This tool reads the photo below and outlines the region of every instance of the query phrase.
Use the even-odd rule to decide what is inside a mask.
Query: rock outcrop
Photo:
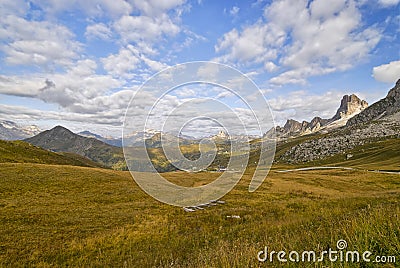
[[[340,106],[337,111],[335,115],[330,119],[323,119],[320,117],[314,117],[310,122],[306,121],[301,122],[291,119],[287,120],[287,121],[283,127],[277,126],[274,131],[273,129],[267,132],[264,137],[272,138],[275,136],[280,140],[296,137],[304,135],[310,134],[321,131],[328,132],[339,127],[344,126],[349,119],[363,111],[368,106],[367,102],[358,98],[355,94],[343,96]]]
[[[394,114],[400,110],[400,78],[396,84],[389,92],[386,97],[377,102],[370,106],[360,113],[349,120],[347,123],[348,126],[365,123],[374,120],[380,119],[380,118]]]
[[[359,98],[354,94],[350,95],[344,95],[341,101],[341,104],[335,115],[330,119],[331,122],[334,121],[342,119],[342,118],[351,117],[359,113],[368,107],[368,103],[364,100],[362,100]]]

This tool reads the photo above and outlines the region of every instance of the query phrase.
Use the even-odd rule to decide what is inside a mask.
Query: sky
[[[15,0],[1,0],[0,8],[0,119],[13,121],[23,125],[34,124],[45,130],[60,124],[76,132],[87,130],[106,136],[120,136],[125,113],[131,99],[143,83],[165,68],[190,61],[211,61],[233,67],[254,81],[261,91],[271,108],[275,123],[281,125],[289,118],[300,120],[310,120],[315,116],[329,118],[334,115],[343,95],[354,93],[371,104],[384,97],[400,76],[400,0],[321,0],[307,1],[303,0],[249,1],[198,0],[194,1],[176,0],[95,0],[91,1],[35,0],[31,1]],[[159,109],[170,111],[185,100],[199,98],[202,90],[185,89],[186,95],[178,94],[170,95]],[[216,91],[216,98],[222,100],[227,96]],[[235,105],[232,99],[227,105]]]

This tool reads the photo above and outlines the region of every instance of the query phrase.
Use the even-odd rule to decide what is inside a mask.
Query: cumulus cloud
[[[0,93],[3,94],[21,97],[35,97],[37,94],[39,89],[46,86],[42,77],[28,77],[10,76],[0,75]]]
[[[275,117],[276,122],[281,125],[285,123],[286,119],[291,118],[301,121],[304,120],[311,120],[313,117],[318,116],[324,118],[330,118],[333,116],[340,105],[340,101],[342,97],[347,92],[335,90],[328,91],[323,94],[317,95],[313,95],[306,91],[301,90],[299,91],[295,91],[286,96],[279,96],[268,100]]]
[[[23,0],[3,0],[1,1],[0,2],[0,16],[3,18],[7,16],[8,15],[17,15],[22,16],[26,14],[26,13],[29,9],[29,3]]]
[[[113,54],[101,60],[103,64],[104,69],[114,76],[124,77],[128,77],[130,76],[129,72],[136,69],[140,61],[139,55],[137,55],[137,51],[130,45],[128,45],[127,48],[122,48],[117,54]]]
[[[118,33],[123,41],[128,42],[135,42],[140,45],[152,43],[158,40],[163,36],[176,35],[180,30],[179,26],[178,26],[171,20],[167,14],[163,14],[157,17],[151,17],[142,15],[140,16],[133,16],[127,15],[122,17],[114,23],[114,28]]]
[[[254,24],[246,26],[240,30],[236,28],[225,34],[219,40],[215,47],[216,53],[223,53],[218,60],[239,64],[243,63],[260,64],[268,71],[275,71],[279,67],[283,67],[284,72],[279,74],[269,81],[276,84],[297,83],[305,83],[307,77],[346,70],[363,60],[373,50],[380,40],[382,35],[380,31],[373,26],[365,27],[362,20],[359,8],[354,0],[339,0],[327,5],[325,0],[314,0],[308,6],[308,1],[303,0],[299,1],[280,0],[266,6],[264,12],[264,19],[258,21]]]
[[[41,8],[50,16],[57,16],[59,13],[67,11],[79,11],[84,13],[90,17],[118,17],[125,14],[129,14],[133,9],[132,5],[126,1],[122,0],[96,0],[88,1],[72,0],[68,1],[58,0],[33,0],[34,4]]]
[[[134,7],[138,8],[140,10],[145,14],[151,16],[156,16],[166,12],[167,11],[176,8],[180,6],[186,2],[185,0],[151,0],[147,1],[139,0],[130,0]]]
[[[98,23],[96,24],[88,25],[86,28],[85,34],[86,38],[91,39],[95,39],[97,38],[103,40],[110,40],[112,36],[112,32],[110,28],[103,23]]]
[[[144,54],[140,52],[140,50],[131,45],[127,45],[126,47],[120,49],[118,53],[109,55],[109,56],[101,59],[104,68],[108,73],[117,78],[121,78],[128,79],[135,78],[145,80],[149,73],[156,72],[161,70],[167,67],[167,65],[161,62],[151,59]]]
[[[378,81],[384,82],[387,83],[391,83],[396,82],[399,78],[400,80],[400,61],[392,61],[392,62],[378,66],[374,67],[373,70],[373,77]]]
[[[400,2],[400,0],[379,0],[378,3],[383,7],[388,8],[386,7],[391,7],[399,4]]]
[[[64,26],[45,21],[29,21],[13,15],[9,15],[2,19],[0,23],[0,40],[8,41],[1,47],[6,56],[5,61],[10,64],[23,65],[37,65],[41,66],[52,65],[58,65],[65,66],[71,64],[72,61],[78,57],[81,50],[81,44],[74,40],[74,35],[69,29]]]
[[[262,62],[273,59],[277,57],[278,48],[281,47],[285,39],[285,32],[270,24],[265,24],[260,21],[255,24],[247,27],[246,27],[241,31],[234,29],[223,36],[215,47],[216,52],[229,52],[223,56],[223,61],[228,62]]]
[[[108,75],[101,75],[94,73],[98,65],[92,60],[87,60],[78,61],[75,66],[71,67],[65,73],[49,74],[44,75],[18,76],[0,76],[0,93],[15,96],[21,96],[37,98],[49,103],[57,104],[69,111],[76,112],[83,112],[92,113],[101,110],[108,109],[109,107],[100,105],[94,108],[99,97],[108,95],[111,89],[121,87],[122,82]]]

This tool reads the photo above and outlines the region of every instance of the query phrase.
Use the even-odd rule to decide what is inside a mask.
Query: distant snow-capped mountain
[[[31,137],[40,133],[41,131],[36,125],[22,126],[14,122],[6,120],[1,120],[0,123],[0,139],[3,140],[20,140],[25,139]]]

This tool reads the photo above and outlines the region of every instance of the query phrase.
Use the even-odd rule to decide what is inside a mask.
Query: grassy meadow
[[[281,173],[276,171],[284,166],[274,167],[261,187],[254,194],[247,191],[251,173],[251,169],[234,189],[222,199],[227,203],[188,213],[181,208],[163,204],[146,195],[134,182],[129,172],[98,168],[34,163],[0,163],[0,267],[283,267],[278,261],[261,263],[257,259],[257,253],[266,246],[272,251],[313,250],[318,253],[329,248],[335,249],[338,239],[345,239],[348,244],[348,250],[371,251],[374,255],[396,256],[397,263],[378,264],[378,267],[398,267],[400,260],[400,176],[396,174],[386,174],[374,173],[363,170],[321,170]],[[191,173],[172,172],[163,174],[168,180],[186,186],[197,186],[213,180],[217,173]],[[377,267],[375,263],[332,263],[328,261],[319,263],[285,263],[286,267]]]

